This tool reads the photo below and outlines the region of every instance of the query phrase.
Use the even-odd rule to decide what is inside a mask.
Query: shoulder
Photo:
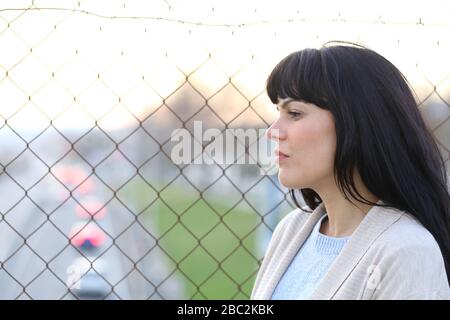
[[[439,245],[431,233],[411,214],[393,209],[385,209],[394,214],[398,214],[401,216],[383,232],[373,244],[371,249],[372,257],[374,257],[372,266],[376,267],[381,276],[381,282],[376,291],[377,298],[388,298],[393,297],[401,299],[410,297],[413,298],[422,296],[435,297],[444,297],[449,298],[450,293],[448,283],[443,257]]]
[[[302,228],[305,223],[310,216],[311,216],[311,212],[305,211],[299,208],[296,208],[284,216],[277,225],[274,231],[274,235],[276,233],[282,233],[289,229],[295,228],[296,229]]]
[[[442,256],[438,243],[430,232],[412,215],[406,212],[401,212],[395,209],[385,209],[394,214],[400,214],[399,218],[384,231],[376,241],[375,245],[388,252],[392,252],[396,254],[412,254],[412,257],[421,254],[426,254],[439,260]]]

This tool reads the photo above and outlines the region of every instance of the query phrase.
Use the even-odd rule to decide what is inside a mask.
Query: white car
[[[95,260],[90,258],[88,259],[84,257],[80,257],[75,259],[68,269],[69,277],[67,283],[70,290],[74,295],[80,299],[105,299],[112,291],[111,285],[105,280],[106,272],[106,263],[100,258]]]

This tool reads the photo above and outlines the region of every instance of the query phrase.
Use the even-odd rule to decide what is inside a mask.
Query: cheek
[[[300,127],[293,133],[294,137],[293,142],[295,144],[294,149],[301,151],[302,149],[306,151],[319,150],[328,151],[333,154],[336,147],[336,135],[334,129],[334,125],[330,124],[326,124],[318,125],[312,123],[308,123],[301,127]]]
[[[305,123],[297,129],[295,133],[296,139],[294,140],[295,146],[293,146],[299,156],[299,162],[302,158],[305,164],[315,166],[317,169],[322,168],[326,168],[328,170],[333,167],[336,144],[336,138],[334,124],[330,119],[327,118]]]

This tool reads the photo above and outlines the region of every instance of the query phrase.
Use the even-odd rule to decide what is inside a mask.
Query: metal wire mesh
[[[217,1],[189,2],[159,0],[144,6],[137,1],[108,1],[107,8],[98,1],[4,1],[0,10],[0,77],[1,116],[0,139],[2,146],[0,184],[2,199],[0,203],[0,299],[71,299],[90,298],[113,299],[248,299],[268,238],[279,219],[293,207],[284,188],[279,186],[275,176],[261,175],[258,166],[237,164],[197,164],[175,165],[171,160],[171,135],[175,129],[184,128],[193,133],[194,121],[201,121],[205,128],[267,128],[274,116],[264,90],[264,82],[268,72],[281,57],[308,44],[318,44],[334,38],[354,40],[377,47],[384,43],[384,53],[406,69],[406,76],[413,84],[425,119],[435,135],[448,169],[450,144],[450,118],[449,11],[446,2],[434,2],[429,12],[407,16],[401,20],[374,12],[363,16],[333,7],[317,15],[304,3],[283,3],[277,6],[251,1],[235,10],[235,5]],[[79,239],[86,234],[92,237],[88,243]],[[409,60],[405,58],[405,53],[420,58]]]

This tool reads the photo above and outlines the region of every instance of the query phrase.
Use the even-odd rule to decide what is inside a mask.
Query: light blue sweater
[[[272,296],[272,300],[285,300],[308,299],[311,294],[334,260],[340,252],[350,237],[345,237],[339,238],[327,236],[319,232],[322,221],[328,216],[324,215],[317,223],[307,240],[298,252],[281,279],[276,288]]]

